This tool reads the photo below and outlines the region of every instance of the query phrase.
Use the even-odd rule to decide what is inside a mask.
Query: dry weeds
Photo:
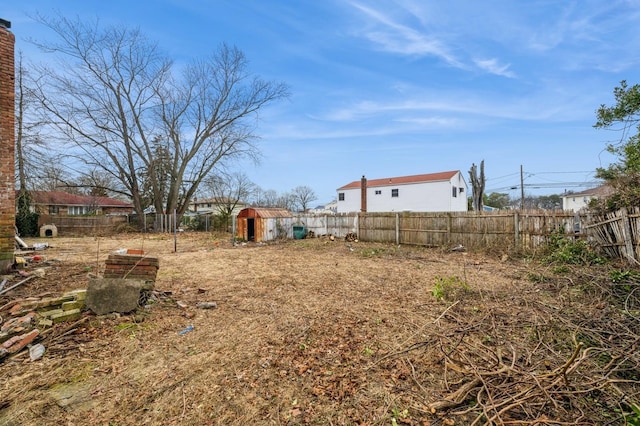
[[[422,248],[314,239],[232,247],[228,236],[179,234],[176,253],[172,236],[129,235],[111,238],[50,239],[51,248],[42,253],[47,259],[47,275],[0,297],[0,306],[15,299],[86,287],[89,274],[99,274],[108,253],[119,248],[141,248],[160,259],[156,299],[132,315],[96,317],[88,313],[79,324],[59,324],[41,340],[48,350],[43,358],[32,363],[24,351],[0,365],[0,425],[72,424],[77,425],[295,425],[386,425],[395,424],[426,425],[478,424],[559,425],[624,424],[622,412],[630,412],[630,404],[639,402],[638,312],[627,310],[606,290],[606,268],[553,270],[528,259],[493,259],[478,253],[464,253]],[[197,309],[197,302],[217,302],[217,309]],[[191,324],[191,332],[178,334]]]

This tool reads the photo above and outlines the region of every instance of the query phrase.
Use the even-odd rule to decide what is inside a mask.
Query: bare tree
[[[61,164],[56,162],[54,162],[42,167],[38,172],[36,186],[39,190],[48,191],[60,191],[62,187],[66,187],[68,182],[64,178],[65,172]]]
[[[300,211],[306,212],[308,208],[310,203],[318,199],[313,189],[308,186],[296,186],[292,191],[292,197],[296,206],[300,207]]]
[[[116,198],[122,194],[121,190],[116,190],[119,186],[118,182],[114,180],[113,176],[101,169],[95,169],[81,175],[78,179],[65,185],[68,188],[77,188],[85,195],[97,197],[107,197]]]
[[[75,145],[77,153],[76,160],[84,162],[90,169],[101,168],[115,177],[130,195],[136,212],[142,216],[145,199],[150,199],[157,211],[176,212],[181,217],[205,177],[230,159],[257,154],[253,144],[258,113],[262,108],[289,95],[285,84],[263,80],[248,73],[248,62],[237,48],[222,44],[212,56],[187,65],[180,76],[174,75],[171,61],[164,57],[156,45],[145,38],[138,30],[119,27],[100,28],[97,24],[60,17],[48,19],[38,15],[37,20],[58,34],[59,42],[37,43],[46,51],[56,54],[63,64],[63,69],[42,68],[38,94],[61,137]],[[158,159],[159,151],[167,157]],[[150,195],[145,197],[145,184]]]
[[[296,205],[296,202],[292,193],[285,192],[285,193],[278,195],[275,204],[274,208],[275,207],[281,208],[289,210],[294,210]]]
[[[273,208],[281,208],[289,210],[294,210],[296,202],[292,193],[279,193],[274,190],[264,190],[260,187],[256,186],[253,192],[253,198],[251,202],[252,205],[260,207]]]
[[[255,192],[255,198],[252,204],[258,207],[278,207],[278,198],[279,196],[276,190],[264,190],[261,188],[257,188]]]
[[[473,192],[472,197],[472,204],[474,211],[482,211],[484,207],[483,202],[485,184],[484,163],[483,159],[480,164],[480,174],[478,175],[477,165],[474,162],[469,172]]]
[[[20,191],[25,191],[35,186],[35,182],[38,176],[38,171],[45,163],[45,145],[40,133],[42,126],[37,109],[38,104],[32,89],[33,82],[29,80],[30,76],[25,67],[22,52],[17,57],[15,74],[16,78],[15,115],[16,134],[15,145],[15,168],[17,175],[16,180]]]
[[[203,182],[204,186],[208,193],[212,194],[216,202],[218,213],[226,219],[230,218],[240,201],[247,201],[255,188],[255,184],[251,182],[247,175],[241,172],[226,174],[221,174],[208,178]]]

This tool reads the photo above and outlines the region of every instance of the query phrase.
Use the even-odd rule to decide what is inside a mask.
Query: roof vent
[[[0,17],[0,27],[7,29],[10,29],[11,27],[11,22],[7,20],[1,19]]]

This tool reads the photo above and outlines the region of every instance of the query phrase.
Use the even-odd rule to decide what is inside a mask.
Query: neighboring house
[[[246,203],[223,197],[202,199],[194,197],[193,201],[189,205],[189,211],[199,214],[210,214],[217,215],[226,210],[227,206],[231,206],[235,204],[230,216],[237,216],[240,211],[247,207]]]
[[[325,205],[321,205],[309,210],[308,212],[314,214],[333,214],[337,213],[337,201],[333,201]]]
[[[424,212],[467,211],[467,185],[460,171],[448,171],[436,173],[368,180],[363,176],[361,180],[352,182],[337,189],[338,196],[337,213],[358,212],[392,212],[413,211]]]
[[[604,198],[614,193],[613,190],[609,185],[600,185],[602,186],[575,193],[570,193],[562,196],[563,210],[573,211],[576,212],[587,208],[591,200],[596,199]]]
[[[324,206],[324,209],[332,213],[337,213],[338,205],[337,200],[334,200]]]
[[[91,214],[98,215],[129,215],[133,213],[133,206],[131,203],[106,197],[86,196],[77,195],[59,191],[29,191],[32,198],[32,210],[36,211],[43,215],[58,216],[74,216]]]

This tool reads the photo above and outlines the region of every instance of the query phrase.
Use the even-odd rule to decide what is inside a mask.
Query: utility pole
[[[524,210],[524,184],[523,171],[523,167],[521,164],[520,168],[520,172],[521,190],[521,210]]]

